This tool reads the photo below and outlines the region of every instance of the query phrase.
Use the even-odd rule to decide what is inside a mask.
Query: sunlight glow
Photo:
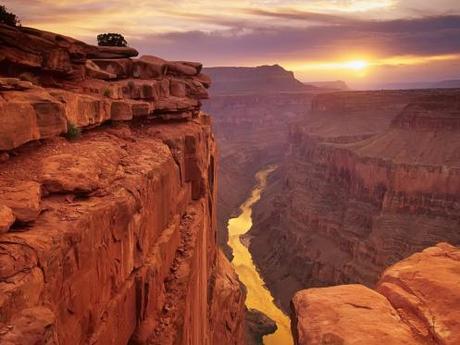
[[[369,66],[369,63],[367,61],[361,60],[353,60],[355,61],[350,61],[343,64],[344,67],[350,69],[360,71],[364,69]]]
[[[398,56],[383,58],[365,59],[361,59],[342,61],[318,61],[285,63],[284,65],[289,69],[297,71],[341,71],[358,72],[362,73],[367,70],[375,67],[413,65],[418,65],[430,63],[438,61],[448,61],[460,59],[460,54],[444,54],[446,55],[423,56]]]

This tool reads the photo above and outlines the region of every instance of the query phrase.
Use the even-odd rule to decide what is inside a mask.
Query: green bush
[[[109,88],[105,88],[103,91],[103,96],[106,97],[111,97],[111,90]]]
[[[8,11],[6,7],[4,5],[0,5],[0,24],[5,24],[11,26],[16,26],[20,25],[20,21],[18,17],[13,13]]]
[[[102,34],[99,34],[97,37],[98,45],[101,46],[109,46],[122,47],[126,47],[128,44],[123,35],[122,35],[118,33],[106,33]]]
[[[68,123],[68,127],[66,135],[66,138],[69,140],[74,140],[79,138],[81,134],[81,129],[76,126],[76,125],[72,123]]]

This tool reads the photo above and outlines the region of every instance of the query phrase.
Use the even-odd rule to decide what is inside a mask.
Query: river
[[[290,319],[276,305],[270,291],[267,289],[263,280],[256,268],[248,248],[241,243],[240,237],[248,232],[252,226],[252,206],[259,201],[262,192],[266,186],[268,176],[277,168],[274,166],[270,166],[260,171],[256,174],[256,185],[253,189],[250,196],[240,207],[241,212],[238,217],[230,219],[228,223],[229,240],[228,244],[233,250],[233,258],[232,263],[238,275],[241,282],[246,286],[247,290],[246,306],[250,309],[255,309],[263,313],[275,321],[278,328],[274,334],[268,335],[263,338],[264,345],[292,345],[293,341],[290,328]]]

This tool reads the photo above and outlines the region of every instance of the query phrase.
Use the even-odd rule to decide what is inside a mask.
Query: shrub
[[[20,25],[20,21],[18,17],[13,13],[8,11],[6,7],[4,5],[0,5],[0,22],[1,24],[5,24],[11,26],[16,26]]]
[[[111,90],[109,88],[105,88],[103,91],[103,96],[106,97],[111,97]]]
[[[74,140],[79,138],[81,134],[81,129],[76,126],[76,125],[72,123],[68,123],[68,129],[66,134],[66,138],[69,140]]]
[[[101,46],[109,46],[122,47],[126,47],[128,44],[123,35],[122,35],[118,33],[106,33],[102,34],[99,34],[97,37],[98,45]]]

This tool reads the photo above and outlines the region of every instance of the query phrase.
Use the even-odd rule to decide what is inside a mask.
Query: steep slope
[[[314,100],[312,110],[302,125],[295,126],[291,132],[291,153],[280,167],[255,210],[255,224],[252,231],[251,249],[255,260],[261,270],[268,285],[286,310],[292,295],[301,288],[332,285],[343,283],[360,283],[371,286],[377,281],[379,273],[386,267],[417,251],[441,241],[448,241],[454,245],[460,243],[459,223],[460,219],[459,199],[460,191],[459,91],[368,92],[351,92],[322,95]]]
[[[28,28],[8,28],[0,25],[0,148],[1,152],[0,191],[0,343],[7,345],[51,344],[176,344],[245,344],[245,295],[231,267],[216,245],[216,149],[209,116],[200,111],[200,99],[207,97],[208,78],[200,73],[201,64],[190,62],[170,62],[154,57],[130,58],[138,53],[132,48],[93,47],[67,37]]]
[[[295,330],[297,345],[312,345],[328,343],[339,344],[346,344],[350,343],[367,345],[388,344],[435,344],[454,345],[460,342],[460,324],[459,320],[460,288],[460,250],[444,242],[409,257],[386,270],[378,283],[375,291],[360,285],[346,285],[323,288],[314,288],[298,292],[293,299],[293,326]]]

